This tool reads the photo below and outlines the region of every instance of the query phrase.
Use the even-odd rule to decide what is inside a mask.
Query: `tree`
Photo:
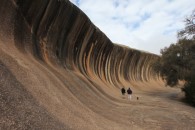
[[[184,22],[185,22],[185,28],[181,30],[178,32],[178,36],[179,38],[188,37],[189,36],[194,38],[195,36],[195,8],[192,12],[192,14],[190,16],[186,18]]]
[[[154,64],[154,68],[162,77],[166,82],[167,85],[171,86],[175,86],[177,85],[179,80],[181,80],[185,82],[183,89],[181,89],[185,92],[186,100],[195,105],[195,9],[190,16],[191,17],[186,18],[185,23],[185,28],[182,30],[178,32],[178,39],[177,43],[173,44],[172,44],[168,47],[163,48],[165,49],[161,49],[161,53],[162,55],[160,59]]]
[[[191,70],[194,65],[195,55],[195,39],[189,39],[183,38],[185,39],[181,39],[175,44],[171,44],[168,48],[166,47],[163,49],[161,49],[161,53],[162,55],[160,59],[155,64],[155,70],[159,72],[162,77],[166,81],[167,85],[174,86],[178,84],[178,80],[188,80],[190,74],[191,76]]]

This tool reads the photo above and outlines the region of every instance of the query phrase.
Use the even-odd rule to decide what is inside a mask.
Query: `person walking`
[[[132,89],[131,91],[130,86],[127,91],[129,101],[130,99],[131,101],[132,95]]]
[[[125,99],[125,95],[126,91],[124,87],[122,89],[121,87],[122,98]]]
[[[126,91],[124,87],[121,89],[122,96],[123,95],[125,95]]]

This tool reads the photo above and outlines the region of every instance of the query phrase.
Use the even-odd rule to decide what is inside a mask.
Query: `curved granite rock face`
[[[156,74],[152,71],[151,64],[158,56],[131,49],[114,44],[94,25],[93,25],[86,15],[67,0],[46,0],[41,2],[38,0],[30,1],[32,0],[15,0],[14,3],[17,8],[17,11],[15,15],[14,31],[15,45],[19,48],[24,51],[28,51],[32,52],[34,56],[48,64],[55,64],[62,65],[64,68],[72,70],[78,70],[84,75],[89,78],[93,77],[94,75],[107,82],[115,86],[121,86],[121,79],[139,81],[146,81],[156,78]],[[30,37],[31,45],[25,43],[26,37]],[[26,33],[24,31],[29,31],[30,28],[30,32]]]
[[[152,63],[160,57],[156,55],[118,45],[112,43],[107,36],[92,23],[86,15],[68,0],[0,0],[0,36],[2,52],[1,53],[1,62],[7,66],[19,82],[32,94],[36,101],[40,102],[40,107],[43,107],[56,118],[61,122],[68,128],[73,129],[81,128],[86,129],[98,128],[105,129],[113,129],[102,122],[110,121],[114,122],[123,117],[118,114],[115,118],[111,118],[112,113],[102,112],[117,105],[112,101],[117,101],[115,92],[121,90],[117,89],[127,85],[134,85],[135,91],[138,82],[145,84],[152,82],[161,83],[161,78],[152,70]],[[89,114],[83,122],[88,122],[92,125],[75,126],[69,121],[69,117],[74,118],[73,120],[79,124],[85,124],[81,122],[83,112]],[[100,117],[96,116],[101,120],[91,120],[91,118],[101,111]],[[94,125],[99,122],[99,127]],[[3,58],[3,55],[7,55],[7,58]],[[75,109],[79,106],[81,110]],[[15,57],[24,57],[20,59]],[[113,127],[117,128],[117,124]],[[127,124],[123,122],[121,124]],[[51,128],[53,129],[53,123]]]

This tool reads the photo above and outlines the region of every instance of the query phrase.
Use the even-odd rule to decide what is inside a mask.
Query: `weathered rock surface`
[[[90,129],[104,129],[117,130],[128,129],[179,129],[181,128],[194,129],[195,119],[191,114],[195,115],[195,110],[180,103],[175,103],[171,98],[170,103],[166,103],[167,97],[171,97],[179,91],[170,89],[164,89],[162,79],[153,71],[152,64],[159,56],[122,46],[113,44],[106,35],[94,25],[84,13],[75,6],[69,0],[0,0],[0,99],[0,129]],[[135,95],[140,97],[140,101],[134,100],[130,103],[120,95],[120,88],[123,86],[127,87],[131,86]],[[165,95],[165,98],[152,98],[156,92]],[[172,108],[178,112],[172,113]],[[180,105],[177,109],[173,107]],[[153,106],[154,103],[158,105]],[[180,121],[184,122],[183,125]],[[183,121],[188,120],[188,122]]]

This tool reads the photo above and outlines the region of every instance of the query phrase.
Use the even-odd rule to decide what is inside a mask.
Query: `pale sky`
[[[171,43],[175,43],[177,40],[177,34],[178,30],[184,28],[184,19],[191,14],[192,10],[195,9],[195,0],[69,0],[82,10],[99,29],[106,34],[109,39],[114,43],[125,45],[133,48],[153,53],[160,54],[160,50],[167,46],[168,47]]]

